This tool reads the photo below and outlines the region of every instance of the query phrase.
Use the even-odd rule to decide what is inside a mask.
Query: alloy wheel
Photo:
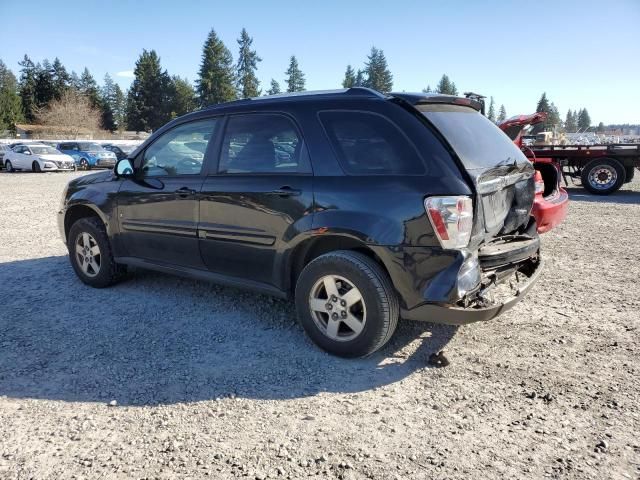
[[[86,232],[81,233],[83,234],[78,235],[75,247],[75,251],[78,264],[83,273],[90,277],[94,277],[99,274],[101,263],[101,255],[99,246],[93,236]]]
[[[363,331],[366,321],[366,306],[362,294],[354,284],[345,278],[337,275],[327,275],[320,278],[312,288],[309,298],[309,307],[314,321],[319,330],[330,339],[336,341],[349,341],[354,339]]]

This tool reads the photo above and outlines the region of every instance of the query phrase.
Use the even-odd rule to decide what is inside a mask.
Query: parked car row
[[[117,160],[124,158],[135,149],[137,145],[118,145],[110,143],[103,144],[87,141],[69,141],[59,143],[43,141],[39,142],[19,142],[6,145],[0,143],[0,168],[5,168],[8,172],[30,170],[34,172],[76,170],[74,169],[89,170],[95,168],[113,168]]]

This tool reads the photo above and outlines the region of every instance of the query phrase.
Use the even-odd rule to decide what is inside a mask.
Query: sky
[[[296,55],[307,80],[307,90],[340,88],[347,64],[362,67],[372,46],[383,49],[394,78],[394,91],[420,91],[428,85],[434,87],[444,72],[455,82],[460,92],[471,90],[494,98],[498,108],[504,103],[508,116],[533,112],[543,91],[557,106],[563,119],[568,109],[588,108],[593,123],[640,123],[640,0],[576,1],[477,1],[471,0],[382,2],[353,0],[312,2],[295,1],[189,1],[80,1],[0,0],[0,58],[19,77],[19,62],[26,53],[35,61],[59,58],[69,71],[81,72],[86,65],[100,84],[107,72],[125,89],[130,85],[135,62],[143,49],[155,49],[167,71],[195,81],[206,36],[213,27],[237,60],[238,46],[236,41],[243,26],[254,39],[254,47],[262,58],[257,74],[265,91],[274,77],[282,87],[290,55]]]

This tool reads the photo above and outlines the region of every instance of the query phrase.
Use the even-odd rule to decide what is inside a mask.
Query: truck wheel
[[[77,219],[70,229],[67,241],[67,245],[72,266],[77,275],[84,283],[96,288],[103,288],[117,283],[123,276],[126,271],[126,267],[115,262],[113,257],[110,243],[104,225],[101,220],[95,217]]]
[[[620,162],[614,159],[608,158],[594,159],[587,163],[582,170],[581,179],[583,187],[591,193],[601,195],[608,195],[618,190],[624,182],[626,173],[624,168]]]
[[[626,166],[625,169],[626,175],[624,184],[625,183],[629,183],[633,180],[635,173],[635,167],[631,166]]]
[[[360,253],[349,251],[334,251],[316,258],[305,267],[298,278],[295,291],[296,308],[299,320],[309,337],[321,348],[334,355],[345,357],[359,357],[368,355],[379,349],[390,339],[396,328],[399,315],[398,299],[387,273],[372,259]]]

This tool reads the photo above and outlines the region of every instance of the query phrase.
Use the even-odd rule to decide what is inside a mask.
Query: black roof
[[[270,95],[233,101],[206,107],[202,110],[207,111],[246,106],[269,105],[292,102],[326,100],[337,100],[349,98],[380,100],[389,100],[398,99],[413,105],[436,103],[445,103],[469,106],[477,110],[481,110],[481,104],[475,100],[456,96],[433,93],[417,93],[393,92],[385,95],[375,90],[364,87],[353,87],[336,90],[308,91]]]

